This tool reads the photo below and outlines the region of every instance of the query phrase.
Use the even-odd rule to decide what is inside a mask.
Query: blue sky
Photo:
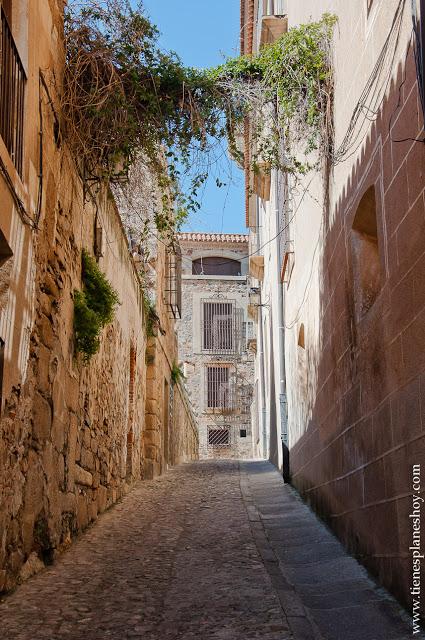
[[[239,55],[239,30],[240,18],[239,9],[240,5],[239,0],[186,0],[182,3],[175,0],[143,0],[146,11],[161,33],[160,42],[164,49],[177,52],[186,65],[198,67],[213,66],[223,61],[226,56]],[[232,179],[222,173],[220,177],[228,186],[219,188],[215,185],[215,175],[210,177],[203,193],[201,211],[196,214],[192,214],[184,231],[246,232],[244,218],[243,174],[234,163],[229,164],[225,162],[224,171],[230,170]]]

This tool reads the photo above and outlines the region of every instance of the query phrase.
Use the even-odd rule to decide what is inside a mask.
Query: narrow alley
[[[399,605],[372,583],[362,568],[344,552],[341,546],[288,486],[269,462],[199,461],[182,465],[154,480],[140,483],[121,502],[106,513],[53,565],[37,575],[4,600],[0,608],[1,639],[11,640],[95,640],[137,638],[148,640],[247,640],[254,637],[269,640],[320,640],[402,640],[412,636]]]

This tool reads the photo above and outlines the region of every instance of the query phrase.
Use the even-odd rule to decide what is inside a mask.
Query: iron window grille
[[[220,426],[208,427],[208,447],[227,447],[231,445],[231,435],[229,426],[224,425]]]
[[[208,300],[202,300],[201,311],[201,329],[202,351],[213,354],[237,354],[244,350],[242,346],[243,339],[242,326],[243,310],[237,308],[235,300],[212,299]]]
[[[166,277],[165,302],[170,312],[170,315],[175,319],[181,319],[182,299],[182,257],[180,247],[175,247],[167,253],[166,264]]]
[[[234,412],[237,408],[236,377],[235,369],[232,365],[224,364],[214,364],[206,366],[205,375],[205,385],[206,409],[208,412],[225,414]]]
[[[24,97],[26,81],[26,75],[6,17],[3,8],[1,14],[0,59],[0,134],[16,168],[18,173],[22,178],[23,156],[24,103]]]

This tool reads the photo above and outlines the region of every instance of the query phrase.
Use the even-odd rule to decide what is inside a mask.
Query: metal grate
[[[2,8],[1,13],[0,60],[0,134],[19,174],[22,178],[23,148],[24,106],[24,96],[26,80],[25,72],[9,27],[5,13]]]
[[[166,266],[166,278],[165,301],[174,319],[181,319],[182,299],[182,287],[181,283],[182,279],[182,259],[180,247],[174,247],[173,250],[167,253]]]
[[[206,365],[206,409],[213,412],[224,413],[233,412],[237,407],[235,376],[235,370],[232,365],[224,364]]]
[[[223,426],[219,427],[215,426],[216,427],[208,427],[208,445],[212,447],[225,447],[230,446],[231,442],[230,431],[230,426]]]
[[[236,302],[233,300],[224,300],[213,299],[202,301],[201,311],[201,323],[202,351],[214,354],[237,354],[241,352],[242,348],[242,330],[243,310],[236,308]]]

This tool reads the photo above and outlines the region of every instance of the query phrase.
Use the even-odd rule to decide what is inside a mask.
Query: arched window
[[[235,276],[241,275],[241,265],[240,261],[228,258],[217,256],[216,257],[208,256],[209,257],[204,257],[193,260],[192,265],[192,275],[212,275]]]
[[[379,250],[376,205],[375,188],[373,184],[364,194],[357,208],[352,227],[352,240],[354,287],[355,306],[357,319],[361,319],[371,308],[379,294],[381,287],[381,264]]]

